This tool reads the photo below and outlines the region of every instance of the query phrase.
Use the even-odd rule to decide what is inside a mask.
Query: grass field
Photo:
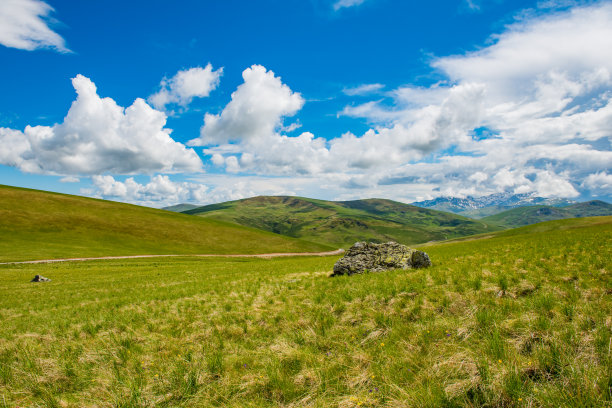
[[[0,265],[0,407],[342,407],[611,407],[612,372],[611,343],[612,315],[612,217],[578,220],[564,220],[507,231],[493,237],[426,247],[435,265],[428,270],[402,271],[334,278],[328,276],[337,257],[319,258],[255,259],[191,258],[87,262],[41,265]],[[52,278],[50,284],[27,283],[35,273]]]
[[[0,262],[57,258],[150,254],[245,254],[279,252],[313,252],[329,250],[327,246],[298,240],[259,230],[225,222],[194,217],[145,207],[68,195],[4,186],[0,186]]]

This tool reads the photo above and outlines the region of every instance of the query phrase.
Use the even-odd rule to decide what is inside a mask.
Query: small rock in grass
[[[49,282],[52,280],[41,275],[35,275],[35,277],[30,281],[33,282]]]
[[[381,244],[361,242],[358,242],[349,249],[343,258],[336,262],[332,276],[345,275],[349,275],[367,272],[378,272],[395,269],[407,269],[428,267],[432,264],[428,255],[424,252],[409,248],[395,242],[390,242]]]

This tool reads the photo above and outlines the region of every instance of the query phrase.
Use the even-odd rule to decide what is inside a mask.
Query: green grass
[[[248,199],[206,206],[184,212],[210,219],[216,219],[256,228],[309,241],[323,243],[331,246],[347,248],[357,241],[386,242],[393,240],[405,244],[414,244],[475,234],[483,232],[499,230],[499,227],[453,214],[413,206],[389,200],[375,199],[335,202],[310,199],[298,197],[257,197]]]
[[[503,232],[492,237],[426,247],[435,265],[427,270],[400,271],[332,278],[328,276],[337,257],[271,259],[182,258],[0,266],[0,407],[196,407],[606,407],[610,407],[612,380],[611,335],[612,297],[612,217],[559,221]],[[52,278],[50,284],[27,283],[35,273]]]
[[[327,246],[297,240],[258,230],[221,221],[193,217],[161,210],[114,202],[5,186],[0,186],[0,262],[56,258],[148,254],[245,254],[275,252],[311,252],[331,249]]]

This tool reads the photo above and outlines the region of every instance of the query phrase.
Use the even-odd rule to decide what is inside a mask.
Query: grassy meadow
[[[611,407],[612,371],[611,341],[612,319],[612,216],[540,224],[476,239],[426,247],[435,265],[427,270],[401,271],[333,278],[328,277],[337,257],[264,259],[190,258],[96,261],[54,264],[0,265],[0,407],[481,407]],[[35,273],[53,280],[43,284],[28,283]]]

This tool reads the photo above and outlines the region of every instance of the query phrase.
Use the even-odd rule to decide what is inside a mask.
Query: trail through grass
[[[333,278],[328,276],[337,257],[271,259],[193,259],[122,260],[44,265],[0,266],[0,406],[95,407],[359,407],[611,407],[612,363],[610,352],[612,321],[611,249],[612,221],[608,216],[584,224],[561,222],[554,227],[535,226],[492,238],[426,247],[435,265],[426,270],[392,272]],[[54,279],[44,284],[27,283],[35,273]]]

